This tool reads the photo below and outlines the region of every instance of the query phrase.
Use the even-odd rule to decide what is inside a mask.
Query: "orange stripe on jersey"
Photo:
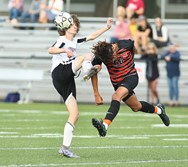
[[[118,53],[119,53],[116,57],[116,58],[112,63],[106,64],[112,83],[116,83],[120,82],[128,75],[136,72],[134,61],[134,53],[130,51],[125,49],[121,49]]]

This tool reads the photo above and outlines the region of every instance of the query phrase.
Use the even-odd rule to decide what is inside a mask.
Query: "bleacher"
[[[51,56],[47,52],[48,47],[52,45],[56,40],[58,36],[58,33],[47,28],[52,26],[51,24],[43,25],[42,28],[40,24],[31,25],[35,27],[32,31],[28,29],[24,30],[17,28],[1,23],[0,26],[0,68],[14,68],[16,73],[18,69],[25,69],[42,70],[44,73],[42,80],[38,80],[32,81],[32,85],[29,92],[30,96],[30,101],[39,101],[60,102],[61,100],[60,96],[58,95],[53,86],[51,80],[50,72],[51,66]],[[180,102],[183,104],[187,104],[188,88],[187,90],[188,80],[187,82],[188,75],[186,71],[188,71],[188,60],[187,62],[188,49],[187,45],[188,45],[187,39],[188,35],[188,22],[182,20],[177,23],[176,20],[166,20],[165,24],[166,24],[168,28],[170,33],[170,37],[172,41],[180,45],[179,49],[182,55],[181,67],[180,90]],[[84,82],[82,79],[83,73],[81,73],[81,76],[76,79],[77,87],[77,98],[79,102],[86,102],[93,103],[94,99],[90,82]],[[96,18],[81,18],[81,30],[77,36],[84,36],[89,34],[99,28],[105,25],[105,18],[98,18],[96,21]],[[106,70],[104,66],[99,75],[99,80],[100,90],[105,102],[110,102],[113,90]],[[160,73],[160,77],[158,87],[160,98],[164,103],[168,102],[168,91],[165,66],[165,61],[160,61],[159,65]],[[8,92],[19,91],[19,87],[16,85],[21,81],[14,81],[6,80],[1,79],[0,89],[1,91],[0,97],[4,98]],[[85,53],[89,53],[91,48],[93,44],[99,40],[108,40],[111,35],[113,30],[111,30],[102,35],[99,39],[83,44],[78,50],[78,55],[81,55]],[[146,82],[140,83],[135,92],[140,100],[147,100],[147,84]],[[2,85],[6,85],[10,89],[5,89]],[[32,26],[26,24],[27,27]],[[161,52],[164,52],[164,48]]]

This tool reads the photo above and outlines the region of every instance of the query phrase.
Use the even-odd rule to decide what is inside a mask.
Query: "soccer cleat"
[[[107,131],[104,125],[103,126],[103,122],[96,119],[97,118],[92,118],[92,125],[96,128],[97,128],[98,131],[100,136],[103,137],[105,137],[107,133]]]
[[[81,158],[79,156],[75,154],[71,151],[68,149],[63,148],[65,147],[61,147],[58,152],[60,152],[58,153],[68,158]]]
[[[161,109],[162,113],[160,114],[159,115],[159,116],[165,125],[168,126],[170,125],[170,121],[168,116],[166,115],[165,110],[165,106],[162,104],[160,103],[156,106],[159,107]]]
[[[91,77],[98,73],[99,69],[98,71],[98,67],[94,66],[93,66],[88,73],[89,74],[87,74],[82,78],[86,81],[89,80]]]

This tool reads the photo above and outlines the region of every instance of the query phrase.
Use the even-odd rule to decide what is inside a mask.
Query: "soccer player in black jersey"
[[[94,127],[98,130],[100,136],[106,136],[108,126],[109,126],[118,113],[120,106],[120,102],[122,101],[126,104],[135,112],[141,111],[148,113],[156,113],[162,120],[165,125],[169,126],[170,122],[169,118],[165,112],[165,108],[163,104],[158,104],[156,107],[144,101],[138,101],[138,100],[134,92],[134,90],[138,84],[138,75],[135,67],[134,60],[134,51],[135,53],[134,45],[134,41],[130,40],[121,40],[112,44],[105,42],[99,42],[93,47],[93,51],[95,58],[93,61],[93,65],[99,65],[99,66],[103,63],[105,64],[108,70],[110,76],[111,82],[113,86],[115,91],[112,96],[112,100],[109,108],[104,119],[100,121],[95,118],[92,119],[92,123]],[[98,99],[98,104],[102,103],[102,99],[100,95],[98,90],[97,75],[91,77],[95,98]]]

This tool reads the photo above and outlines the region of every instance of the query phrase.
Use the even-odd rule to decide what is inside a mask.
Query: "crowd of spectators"
[[[64,1],[62,0],[32,0],[30,6],[29,10],[24,10],[24,0],[9,0],[8,6],[9,12],[9,19],[6,21],[12,24],[16,24],[18,22],[26,22],[28,21],[32,23],[40,22],[41,23],[47,23],[53,21],[56,15],[63,10]]]
[[[127,39],[133,39],[137,53],[141,55],[141,59],[146,60],[146,78],[148,82],[148,87],[151,97],[150,101],[155,104],[159,102],[159,95],[157,91],[157,85],[159,76],[158,61],[160,59],[166,62],[167,79],[169,90],[169,102],[170,106],[177,106],[179,98],[179,92],[178,83],[180,75],[180,70],[179,66],[180,60],[180,53],[177,49],[177,45],[172,43],[172,41],[170,41],[168,29],[162,21],[161,18],[157,17],[153,20],[155,25],[151,26],[147,19],[144,15],[145,7],[143,0],[128,0],[126,6],[119,6],[117,9],[117,20],[114,29],[114,33],[111,38],[111,42],[114,42],[118,40]],[[162,53],[160,56],[158,50],[161,50],[164,46],[167,51],[164,54],[162,49]]]

